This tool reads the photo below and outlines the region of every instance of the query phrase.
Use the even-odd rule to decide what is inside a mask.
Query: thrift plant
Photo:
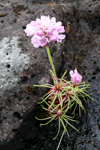
[[[37,48],[41,46],[42,47],[46,45],[52,41],[54,41],[61,42],[65,37],[65,35],[63,34],[61,34],[65,32],[64,27],[63,27],[61,22],[56,22],[56,18],[54,17],[51,18],[51,20],[49,16],[41,16],[41,19],[37,18],[36,21],[31,21],[26,27],[25,31],[27,35],[28,36],[32,36],[31,42],[35,48]]]
[[[46,120],[48,121],[44,124],[40,124],[42,125],[46,125],[53,121],[53,120],[57,120],[58,122],[58,130],[57,134],[54,139],[59,135],[60,129],[62,125],[64,129],[64,133],[67,133],[69,137],[69,134],[67,128],[68,125],[79,132],[71,123],[72,122],[76,122],[76,120],[74,120],[75,116],[75,113],[78,108],[79,112],[79,116],[81,116],[81,110],[84,110],[85,113],[85,109],[83,105],[83,101],[86,102],[86,97],[88,97],[91,99],[92,99],[90,95],[88,94],[87,93],[87,88],[91,87],[90,86],[90,85],[83,81],[82,82],[82,77],[78,72],[76,68],[74,71],[72,70],[69,72],[71,79],[70,81],[65,80],[64,78],[67,72],[66,70],[65,72],[61,78],[58,78],[56,72],[52,59],[49,48],[49,43],[53,41],[62,42],[63,39],[65,39],[64,31],[65,33],[64,27],[60,21],[58,22],[56,22],[56,18],[54,17],[50,18],[49,16],[41,16],[41,19],[37,18],[36,21],[31,21],[26,27],[25,31],[27,35],[28,36],[32,36],[31,42],[35,48],[42,47],[44,47],[45,45],[47,52],[48,56],[52,69],[51,71],[50,69],[50,74],[53,81],[53,84],[35,85],[33,86],[36,87],[43,87],[48,88],[48,92],[42,97],[42,102],[41,100],[40,104],[47,114],[48,117],[46,118],[39,118],[35,117],[39,120]],[[69,115],[70,113],[70,117]]]

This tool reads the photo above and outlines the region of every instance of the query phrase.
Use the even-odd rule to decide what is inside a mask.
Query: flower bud
[[[70,74],[72,83],[75,85],[80,85],[80,84],[82,81],[82,77],[75,68],[74,72],[72,69],[69,74]]]

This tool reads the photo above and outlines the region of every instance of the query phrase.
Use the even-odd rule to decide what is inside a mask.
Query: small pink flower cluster
[[[35,46],[33,47],[38,48],[39,46],[43,47],[44,46],[50,42],[53,41],[62,42],[62,41],[65,37],[65,35],[61,33],[64,33],[65,32],[64,27],[63,27],[61,22],[59,21],[60,22],[56,22],[56,18],[54,17],[51,18],[51,20],[49,16],[41,16],[41,19],[37,18],[36,21],[32,21],[28,24],[27,25],[25,30],[24,31],[26,32],[27,36],[33,36],[31,40],[31,43]]]
[[[71,80],[74,85],[80,85],[80,84],[82,81],[82,77],[75,68],[74,72],[72,69],[70,72]]]

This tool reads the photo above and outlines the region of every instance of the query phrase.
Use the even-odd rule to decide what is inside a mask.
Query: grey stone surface
[[[12,37],[12,39],[10,39],[7,37],[3,38],[0,42],[0,73],[1,71],[0,76],[0,95],[1,99],[0,99],[0,103],[2,103],[1,101],[2,101],[8,98],[8,96],[12,94],[12,89],[13,91],[15,87],[15,90],[19,88],[18,82],[21,74],[24,70],[28,68],[29,60],[29,56],[27,54],[23,54],[22,50],[21,49],[18,45],[19,44],[18,37]]]

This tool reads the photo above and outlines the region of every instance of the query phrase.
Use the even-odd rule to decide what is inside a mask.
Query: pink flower
[[[27,35],[28,36],[32,36],[31,43],[35,46],[33,47],[38,48],[39,46],[43,47],[44,46],[50,42],[53,41],[62,42],[62,41],[65,37],[65,35],[61,33],[64,33],[65,32],[64,27],[63,27],[61,22],[59,21],[60,22],[56,22],[56,18],[54,17],[51,18],[51,20],[49,16],[41,16],[41,19],[37,18],[36,21],[32,21],[28,24],[27,25],[25,30],[24,30]]]
[[[82,77],[75,68],[74,72],[72,69],[69,74],[70,74],[72,83],[75,85],[80,85],[80,84],[82,81]]]

